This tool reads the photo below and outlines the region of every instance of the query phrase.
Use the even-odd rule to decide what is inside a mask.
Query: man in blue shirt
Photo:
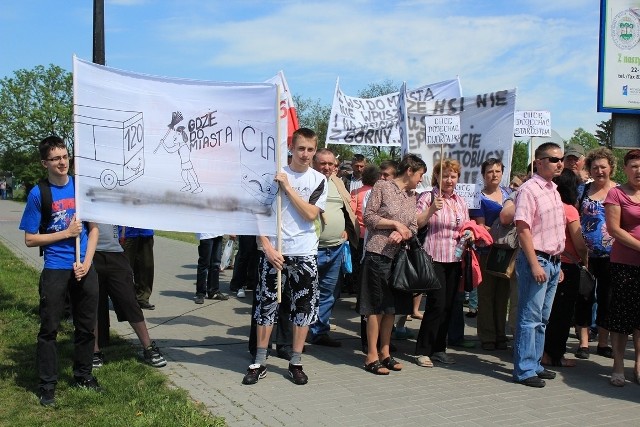
[[[98,296],[98,286],[97,275],[92,263],[98,237],[98,229],[94,223],[83,224],[76,217],[75,193],[73,178],[68,175],[69,163],[68,151],[63,140],[56,136],[50,136],[40,142],[39,149],[42,165],[48,170],[48,184],[51,191],[51,218],[42,220],[42,197],[39,186],[35,186],[29,194],[19,229],[25,231],[25,242],[28,247],[43,247],[44,268],[41,274],[39,286],[40,304],[39,311],[41,324],[37,339],[37,364],[40,378],[39,387],[40,404],[46,406],[55,404],[55,388],[58,378],[56,337],[68,294],[73,314],[74,332],[73,374],[77,386],[100,391],[100,387],[92,374],[94,334]],[[75,260],[76,238],[80,240],[80,261]],[[40,232],[41,222],[47,226]]]

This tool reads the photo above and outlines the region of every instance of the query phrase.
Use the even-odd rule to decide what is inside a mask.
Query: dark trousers
[[[134,273],[134,279],[136,290],[136,297],[139,303],[148,303],[152,292],[154,277],[154,259],[153,252],[154,240],[152,235],[148,237],[144,237],[126,238],[123,246],[127,257]]]
[[[461,262],[448,263],[434,262],[434,268],[439,281],[441,285],[440,289],[427,292],[426,304],[424,313],[416,343],[416,354],[430,356],[434,353],[439,352],[444,352],[446,349],[446,339],[452,314],[452,310],[459,286],[461,271]]]
[[[79,378],[85,378],[90,377],[92,370],[92,362],[94,343],[94,331],[98,299],[98,281],[95,269],[92,266],[87,275],[79,283],[75,278],[73,270],[59,270],[45,269],[41,272],[39,287],[40,302],[39,306],[40,328],[37,339],[37,362],[40,380],[39,384],[40,390],[54,389],[58,379],[58,357],[56,340],[61,318],[65,307],[65,301],[68,294],[71,305],[74,327],[73,376]]]
[[[219,236],[214,238],[200,240],[198,248],[198,255],[196,291],[197,296],[213,295],[219,291],[219,283],[220,269],[222,254],[222,242],[223,236]]]
[[[250,289],[255,289],[258,279],[258,264],[260,252],[257,248],[256,236],[239,236],[238,249],[234,263],[233,274],[230,283],[230,289],[233,293],[243,287]]]
[[[574,308],[578,294],[580,275],[580,271],[578,265],[562,262],[561,267],[564,274],[564,280],[558,283],[548,323],[546,327],[544,350],[551,357],[552,361],[560,361],[566,352],[566,345],[570,331],[573,322]]]
[[[291,351],[293,335],[292,324],[290,317],[291,300],[288,292],[282,292],[281,301],[279,305],[275,328],[276,336],[276,349],[287,351]],[[257,302],[258,292],[253,292],[253,299],[251,313],[251,324],[249,340],[249,350],[251,354],[255,356],[257,345],[257,323],[255,317]],[[272,343],[271,337],[267,348],[271,349]]]

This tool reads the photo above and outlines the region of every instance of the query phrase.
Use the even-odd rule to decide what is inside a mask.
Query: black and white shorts
[[[318,282],[317,255],[308,255],[306,256],[284,256],[284,266],[282,272],[282,293],[288,293],[290,304],[290,319],[295,326],[308,326],[316,322],[318,316],[319,298]],[[278,310],[276,281],[277,271],[262,253],[259,266],[259,282],[256,288],[257,295],[256,299],[257,303],[255,308],[254,317],[258,325],[273,326]]]

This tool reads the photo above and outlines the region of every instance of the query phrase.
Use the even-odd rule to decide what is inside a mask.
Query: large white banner
[[[441,144],[425,144],[424,133],[425,116],[442,115],[460,115],[460,140],[454,144],[443,144],[443,157],[457,160],[461,163],[462,171],[459,183],[477,184],[482,183],[481,168],[482,163],[489,158],[501,159],[505,167],[502,185],[508,185],[513,147],[514,118],[516,97],[516,89],[481,94],[471,97],[464,97],[442,100],[418,102],[406,99],[406,108],[408,112],[409,152],[420,155],[427,165],[427,173],[422,180],[427,186],[430,182],[434,165],[440,161]]]
[[[276,169],[278,105],[277,86],[267,83],[219,83],[150,76],[112,69],[74,58],[74,115],[77,188],[76,194],[79,217],[84,220],[145,228],[191,232],[228,233],[246,235],[276,235],[275,197],[277,188],[273,180]],[[281,138],[280,149],[282,164],[286,164],[286,140]]]
[[[397,146],[401,145],[399,129],[398,104],[400,93],[396,92],[373,98],[359,98],[346,95],[342,92],[337,80],[327,134],[326,144],[372,145],[377,146]],[[461,91],[459,79],[454,79],[423,86],[406,92],[407,99],[415,102],[460,97]]]

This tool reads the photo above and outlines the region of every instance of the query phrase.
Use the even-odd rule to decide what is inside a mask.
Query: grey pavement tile
[[[399,351],[394,356],[405,364],[403,371],[384,377],[375,376],[362,370],[364,355],[360,352],[359,319],[352,308],[356,298],[347,297],[338,301],[334,310],[334,322],[338,327],[331,335],[344,344],[337,349],[308,345],[302,360],[311,382],[305,386],[295,386],[286,377],[288,362],[273,356],[268,359],[269,376],[251,387],[242,385],[241,380],[251,360],[247,347],[252,293],[245,299],[231,298],[227,301],[207,301],[201,306],[193,303],[197,247],[193,245],[157,237],[154,250],[156,257],[156,278],[152,300],[157,310],[144,312],[152,339],[158,343],[169,363],[162,370],[174,385],[187,390],[194,400],[200,401],[214,414],[225,417],[229,426],[277,426],[298,425],[365,426],[382,424],[411,427],[453,425],[471,426],[558,425],[592,426],[599,425],[640,425],[640,387],[630,382],[622,389],[609,386],[611,360],[594,356],[572,369],[558,370],[558,377],[542,389],[532,389],[513,383],[511,379],[512,361],[510,352],[453,349],[449,351],[459,363],[449,367],[422,368],[415,365],[413,353],[415,341],[396,341]],[[0,207],[0,240],[31,265],[41,269],[42,261],[36,249],[24,247],[24,234],[16,228],[23,210],[21,204],[2,201]],[[128,324],[117,322],[114,315],[111,322],[112,329],[139,346]],[[630,341],[626,355],[627,377],[632,378],[633,351]],[[227,293],[231,270],[221,273],[221,290]],[[467,321],[466,338],[476,339],[474,322]],[[407,322],[408,327],[417,332],[420,321]],[[576,339],[570,338],[568,345],[569,352],[575,351]]]

